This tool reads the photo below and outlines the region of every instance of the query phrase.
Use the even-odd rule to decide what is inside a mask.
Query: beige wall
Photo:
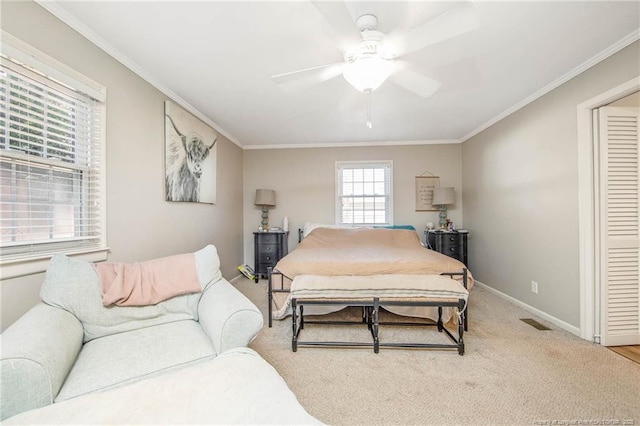
[[[2,29],[103,85],[107,88],[107,228],[108,243],[111,248],[109,261],[134,261],[196,250],[211,242],[217,246],[221,260],[223,276],[231,278],[237,275],[236,266],[242,262],[242,150],[220,135],[218,140],[217,201],[215,205],[184,203],[169,203],[164,201],[164,102],[167,97],[33,2],[2,2]],[[2,329],[6,327],[39,300],[38,294],[42,278],[41,274],[1,282]]]
[[[387,146],[369,147],[244,150],[244,226],[245,259],[248,264],[253,265],[253,233],[261,222],[261,209],[253,205],[256,188],[267,188],[276,190],[277,206],[270,213],[270,226],[282,226],[283,218],[287,215],[290,224],[289,249],[293,248],[297,242],[297,230],[306,222],[335,223],[335,162],[345,160],[393,160],[394,224],[411,224],[418,230],[422,240],[426,222],[438,222],[438,212],[415,212],[415,177],[427,171],[439,176],[441,186],[453,186],[456,190],[457,205],[450,207],[449,217],[457,227],[462,227],[462,201],[461,144],[445,144],[440,145]]]
[[[469,240],[470,269],[478,280],[510,296],[576,327],[579,323],[578,153],[577,144],[577,105],[620,84],[640,75],[640,46],[637,42],[576,77],[534,102],[467,141],[462,146],[464,221],[474,237]],[[539,291],[537,295],[531,292],[531,280],[539,282]]]
[[[610,106],[621,107],[640,107],[640,92],[636,92],[623,98],[611,103]]]

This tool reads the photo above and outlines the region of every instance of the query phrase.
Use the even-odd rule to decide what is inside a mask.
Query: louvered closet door
[[[640,287],[639,283],[640,251],[639,135],[639,116],[637,108],[626,108],[606,107],[600,109],[600,210],[601,272],[602,302],[601,345],[608,346],[640,344]]]

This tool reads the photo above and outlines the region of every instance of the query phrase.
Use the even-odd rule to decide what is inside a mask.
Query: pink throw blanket
[[[143,306],[156,304],[164,300],[180,295],[200,292],[201,288],[196,271],[194,253],[188,253],[131,264],[108,262],[93,264],[100,281],[102,296],[102,302],[104,306],[115,304],[119,306]]]

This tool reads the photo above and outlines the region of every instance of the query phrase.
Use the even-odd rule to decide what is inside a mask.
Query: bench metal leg
[[[464,355],[464,347],[463,334],[466,327],[465,321],[466,317],[464,315],[465,301],[462,299],[458,299],[458,315],[459,313],[458,320],[458,352],[460,356]]]
[[[468,310],[469,312],[468,301],[467,304],[463,313],[463,319],[464,331],[468,331]],[[463,268],[463,285],[465,289],[468,289],[468,270],[465,268]]]
[[[272,326],[272,312],[273,308],[272,307],[273,300],[272,283],[272,271],[270,266],[268,269],[268,327],[271,328]],[[257,277],[256,279],[256,284],[257,282]]]
[[[463,317],[464,331],[468,331],[468,309],[469,311],[468,304],[465,310],[462,315],[463,315]]]
[[[291,300],[292,310],[292,351],[295,352],[297,351],[297,339],[298,335],[297,318],[297,302],[295,298]]]
[[[374,298],[373,307],[373,324],[372,329],[374,349],[374,353],[379,353],[379,339],[378,335],[379,331],[379,298]]]

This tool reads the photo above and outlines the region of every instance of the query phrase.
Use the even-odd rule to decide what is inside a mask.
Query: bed
[[[295,276],[306,275],[335,276],[381,276],[391,274],[414,275],[435,275],[459,272],[466,268],[464,264],[455,259],[424,247],[414,229],[356,228],[315,226],[306,228],[304,237],[294,250],[280,260],[269,274],[270,324],[272,319],[281,320],[291,314],[291,299],[288,290]],[[437,308],[431,307],[382,306],[387,310],[398,315],[436,320],[438,316]],[[337,311],[345,307],[323,307],[316,307],[307,314],[319,315]],[[442,319],[446,322],[454,315],[454,309],[445,309]],[[473,277],[468,272],[467,285],[469,291],[473,285]]]

